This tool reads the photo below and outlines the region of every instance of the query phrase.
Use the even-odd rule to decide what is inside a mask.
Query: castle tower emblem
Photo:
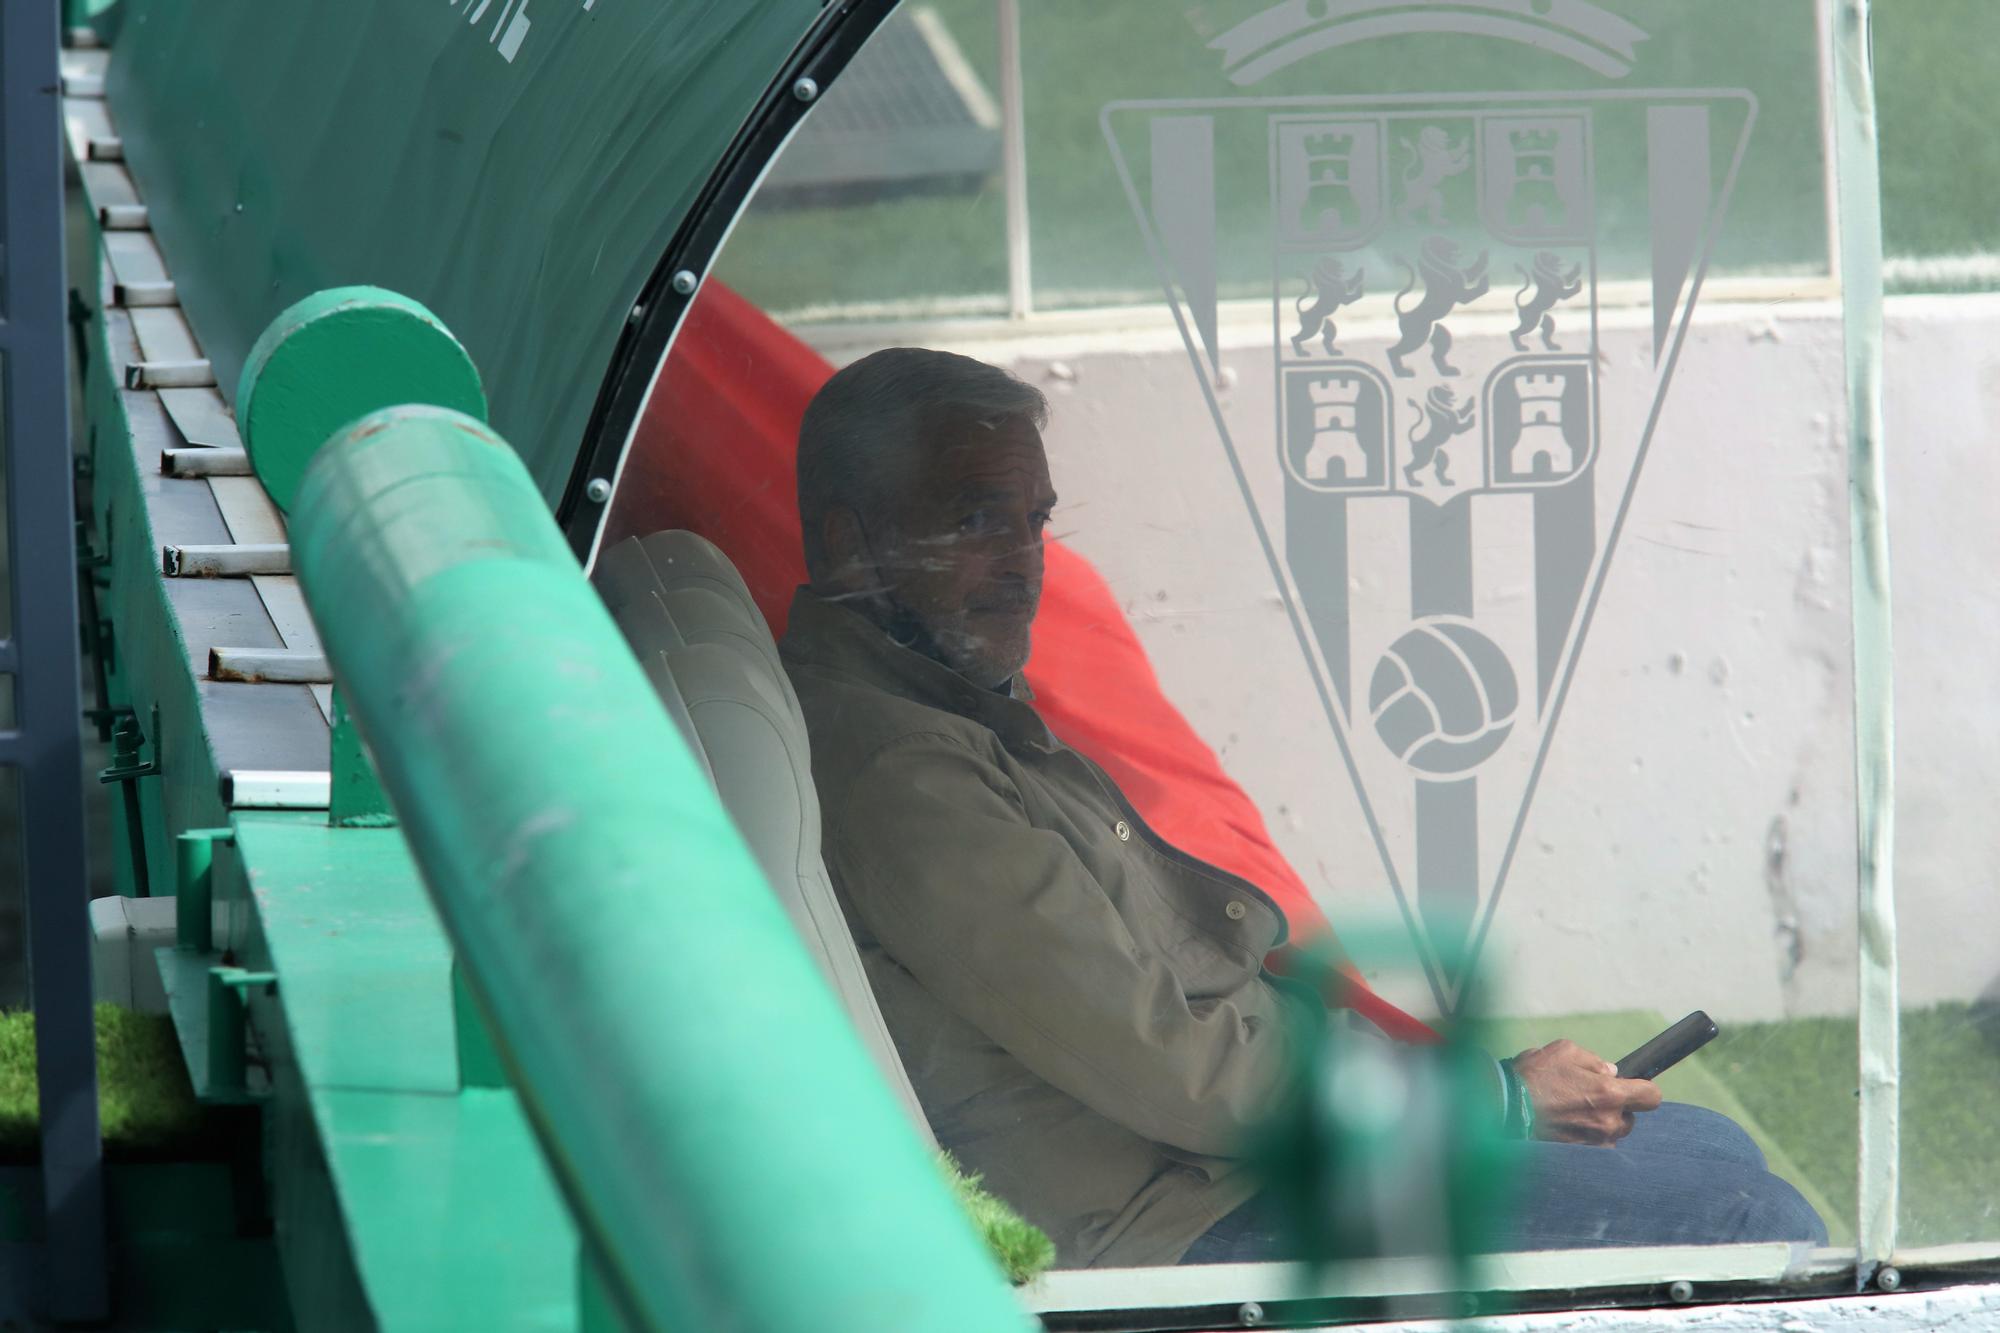
[[[1541,479],[1568,475],[1576,469],[1578,451],[1568,438],[1564,426],[1563,401],[1568,375],[1560,373],[1539,374],[1525,371],[1516,373],[1515,386],[1520,408],[1519,435],[1511,449],[1506,471],[1511,474]]]
[[[1289,124],[1279,130],[1276,147],[1279,158],[1277,220],[1285,244],[1335,250],[1366,242],[1383,224],[1385,190],[1381,124],[1373,119]]]
[[[1481,207],[1487,229],[1499,240],[1528,244],[1582,240],[1590,234],[1593,224],[1582,122],[1569,116],[1531,117],[1492,116],[1482,122],[1485,170]]]
[[[1357,405],[1364,383],[1350,376],[1331,376],[1308,381],[1308,392],[1313,404],[1313,432],[1310,445],[1303,460],[1303,471],[1308,481],[1328,481],[1330,468],[1338,466],[1338,480],[1357,479],[1366,474],[1368,460],[1356,429]]]
[[[1486,386],[1489,431],[1489,468],[1493,486],[1500,489],[1558,485],[1578,475],[1591,462],[1593,429],[1592,377],[1587,361],[1572,356],[1529,356],[1506,361],[1493,372]]]
[[[1377,371],[1358,361],[1338,361],[1319,365],[1286,367],[1283,380],[1284,420],[1282,451],[1286,467],[1297,482],[1316,491],[1353,492],[1377,490],[1386,487],[1391,453],[1389,438],[1390,400],[1386,383]]]

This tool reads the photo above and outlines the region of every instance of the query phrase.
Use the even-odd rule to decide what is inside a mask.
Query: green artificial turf
[[[1992,53],[2000,47],[2000,6],[1989,0],[1877,0],[1873,7],[1873,65],[1877,86],[1885,251],[1894,256],[1917,256],[1992,253],[2000,248],[2000,211],[1992,207],[1991,182],[2000,177],[2000,138],[1992,131]]]
[[[1774,1172],[1791,1181],[1822,1214],[1835,1245],[1853,1244],[1858,1166],[1858,1065],[1856,1025],[1850,1016],[1725,1024],[1715,1042],[1659,1080],[1668,1098],[1710,1107],[1736,1118],[1762,1147]],[[1900,1247],[2000,1241],[2000,1045],[2000,1006],[1957,1003],[1904,1012],[1901,1030]],[[1642,1011],[1503,1021],[1486,1025],[1480,1039],[1492,1051],[1503,1055],[1565,1035],[1614,1060],[1666,1025],[1661,1016]]]
[[[192,1142],[203,1125],[202,1110],[193,1095],[171,1019],[99,1003],[95,1010],[101,1128],[107,1150],[152,1152]],[[37,1152],[39,1118],[33,1016],[30,1012],[0,1013],[0,1155],[17,1158]]]
[[[2000,1006],[1957,1003],[1904,1012],[1900,1032],[1901,1094],[1898,1245],[1906,1248],[2000,1239],[2000,1035]],[[1858,1098],[1855,1024],[1851,1019],[1831,1018],[1740,1025],[1717,1040],[1711,1062],[1756,1117],[1787,1143],[1794,1158],[1807,1166],[1819,1188],[1848,1216],[1856,1198]]]
[[[1020,1217],[1011,1206],[982,1189],[980,1175],[966,1175],[948,1154],[941,1154],[941,1165],[956,1194],[1010,1282],[1019,1285],[1037,1277],[1055,1262],[1055,1245],[1045,1233]]]
[[[1158,285],[1099,125],[1099,112],[1112,101],[1483,90],[1602,90],[1602,78],[1567,61],[1484,39],[1428,35],[1377,40],[1315,56],[1246,90],[1229,82],[1210,40],[1270,0],[1212,0],[1183,4],[1079,4],[1072,0],[1026,0],[1021,9],[1028,196],[1035,301],[1042,308],[1157,296]],[[1818,53],[1811,0],[1677,0],[1669,22],[1653,0],[1609,0],[1650,32],[1626,87],[1746,88],[1759,99],[1756,122],[1713,262],[1718,273],[1821,268],[1827,256],[1823,209],[1799,204],[1818,197],[1823,177]],[[2000,47],[2000,5],[1988,0],[1877,0],[1874,15],[1886,251],[1920,257],[2000,252],[2000,212],[1990,207],[1990,182],[2000,176],[2000,143],[1987,118],[1990,52]],[[975,193],[894,198],[859,204],[749,209],[719,263],[719,275],[765,309],[785,311],[912,298],[1000,297],[1006,286],[1004,196],[996,177]],[[1216,166],[1222,286],[1227,296],[1269,292],[1264,148],[1222,141]],[[938,15],[987,90],[999,88],[994,0],[922,0]],[[1605,218],[1644,210],[1646,185],[1638,145],[1603,144],[1597,187]],[[1646,256],[1601,256],[1611,269],[1643,272]],[[1143,124],[1127,151],[1144,162]],[[1905,277],[1905,288],[1947,280]]]

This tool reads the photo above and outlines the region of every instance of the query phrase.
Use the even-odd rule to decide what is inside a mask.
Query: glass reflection
[[[1522,1177],[1496,1244],[1518,1247],[1853,1238],[1853,782],[1839,308],[1827,295],[1825,211],[1812,5],[1582,6],[1589,61],[1489,32],[1334,33],[1308,6],[1024,6],[1035,291],[1092,314],[938,326],[958,295],[1003,285],[1002,230],[822,197],[778,238],[754,210],[676,341],[622,474],[604,549],[669,528],[701,533],[731,561],[777,641],[809,742],[827,890],[847,925],[878,1017],[938,1141],[1055,1239],[1064,1266],[1220,1262],[1293,1253],[1279,1204],[1245,1163],[1254,1126],[1327,1068],[1325,1030],[1412,1071],[1438,1029],[1482,1040],[1487,1118]],[[1329,922],[1393,930],[1400,956],[1363,960],[1332,1017],[1281,954],[1286,941],[1332,939]],[[1655,1081],[1616,1081],[1606,1065],[1694,1008],[1715,1014],[1723,1036]],[[992,27],[987,7],[945,6],[954,33]],[[1461,1031],[1474,976],[1490,987],[1478,1031]],[[1077,68],[1119,33],[1129,58]],[[1355,1246],[1401,1247],[1387,1227]]]
[[[830,88],[772,169],[742,217],[718,266],[719,277],[762,307],[793,321],[834,321],[943,312],[960,315],[1005,312],[1004,199],[999,187],[998,38],[992,0],[926,0],[895,13],[856,57],[852,68]]]

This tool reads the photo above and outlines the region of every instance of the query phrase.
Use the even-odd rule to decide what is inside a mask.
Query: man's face
[[[925,450],[876,551],[878,572],[894,606],[928,639],[928,650],[975,683],[990,689],[1007,681],[1026,663],[1043,581],[1043,532],[1056,501],[1039,432],[1027,421],[1007,421],[991,427],[957,422],[941,432],[940,446]]]

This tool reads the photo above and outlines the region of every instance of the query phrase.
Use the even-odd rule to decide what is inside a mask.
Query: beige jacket
[[[1297,1077],[1287,1032],[1319,1007],[1261,971],[1264,955],[1285,936],[1284,917],[1263,892],[1170,846],[1150,831],[1102,770],[1055,738],[1026,700],[979,689],[950,669],[892,642],[860,614],[799,591],[781,649],[804,710],[824,817],[824,854],[889,1027],[941,1144],[1055,1240],[1063,1266],[1168,1264],[1254,1190],[1235,1160],[1245,1131]]]

